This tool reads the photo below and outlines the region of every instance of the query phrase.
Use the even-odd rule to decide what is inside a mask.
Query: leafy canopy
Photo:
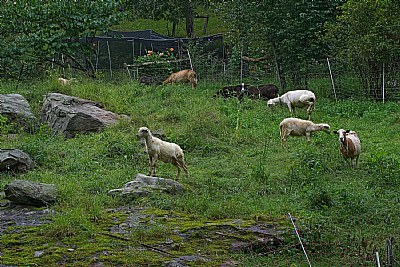
[[[0,30],[1,44],[3,48],[0,54],[0,59],[8,62],[13,61],[15,65],[17,60],[25,62],[34,62],[39,63],[52,60],[55,54],[63,54],[75,59],[75,55],[79,52],[87,56],[91,53],[91,45],[76,41],[80,38],[92,38],[99,32],[106,31],[110,26],[115,24],[121,20],[123,13],[119,11],[122,2],[118,0],[108,1],[75,0],[57,1],[33,0],[23,0],[13,1],[3,0],[0,4]]]

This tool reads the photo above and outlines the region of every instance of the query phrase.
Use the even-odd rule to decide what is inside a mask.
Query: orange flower
[[[152,55],[153,53],[153,51],[149,50],[148,53],[148,55]]]
[[[171,47],[170,50],[170,52],[173,52],[174,50],[175,49]]]

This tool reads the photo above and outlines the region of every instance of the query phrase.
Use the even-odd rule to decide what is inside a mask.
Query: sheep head
[[[342,143],[344,143],[346,139],[346,135],[352,131],[348,130],[340,129],[338,130],[333,132],[339,136],[339,141]]]
[[[330,134],[330,126],[327,124],[319,124],[320,130],[325,132],[329,134]]]
[[[147,138],[150,134],[151,136],[151,134],[150,130],[146,127],[143,127],[139,128],[137,135],[136,135],[138,139],[143,138]]]

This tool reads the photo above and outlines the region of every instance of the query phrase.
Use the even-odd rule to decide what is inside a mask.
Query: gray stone
[[[127,116],[121,115],[102,109],[100,104],[89,100],[79,98],[56,93],[51,93],[44,96],[43,106],[40,112],[40,122],[48,124],[52,130],[52,132],[61,134],[68,138],[74,137],[78,133],[98,132],[104,128],[117,123],[122,118],[128,118]]]
[[[143,174],[136,174],[135,179],[125,184],[122,188],[114,189],[111,190],[107,193],[111,195],[132,196],[141,196],[149,194],[153,191],[161,191],[169,193],[175,193],[184,190],[184,186],[181,184],[171,179],[167,179],[158,177],[147,176]]]
[[[25,130],[30,132],[34,132],[38,126],[38,122],[36,118],[31,111],[30,106],[26,99],[22,95],[18,94],[0,94],[0,115],[1,115],[7,118],[9,122],[17,123],[23,126]]]
[[[0,171],[7,171],[22,172],[33,169],[35,166],[34,162],[32,160],[29,155],[22,151],[17,149],[0,149]]]
[[[57,191],[55,185],[51,184],[37,183],[25,180],[14,180],[9,184],[5,186],[4,191],[6,195],[5,198],[11,201],[15,204],[19,204],[33,206],[37,207],[46,206],[56,201],[57,197]]]

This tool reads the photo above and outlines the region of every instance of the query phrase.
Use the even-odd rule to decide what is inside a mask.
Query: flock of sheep
[[[280,136],[282,145],[286,147],[286,140],[288,136],[305,136],[310,143],[312,133],[319,131],[330,133],[330,126],[324,123],[316,124],[311,121],[311,115],[315,104],[316,98],[314,93],[308,90],[294,90],[286,93],[281,96],[277,96],[268,100],[267,105],[272,107],[278,104],[287,106],[292,116],[291,118],[286,118],[279,124]],[[177,167],[177,178],[180,174],[182,168],[188,177],[189,175],[188,169],[185,162],[183,150],[177,144],[164,141],[152,135],[151,131],[146,127],[140,127],[136,136],[145,140],[146,151],[149,157],[148,166],[148,175],[156,176],[157,161],[160,160],[166,163],[171,163]],[[351,165],[355,167],[357,166],[361,148],[360,139],[355,131],[340,129],[333,132],[339,136],[340,147],[339,148],[344,159]],[[193,90],[197,85],[197,78],[196,73],[192,70],[184,70],[171,74],[162,84],[184,82],[191,83]],[[296,108],[307,108],[308,120],[299,119],[294,117]],[[265,90],[271,90],[277,94],[276,86],[268,86]],[[71,81],[60,78],[59,81],[64,85]],[[223,94],[228,89],[224,88]],[[245,87],[242,85],[242,92]]]

